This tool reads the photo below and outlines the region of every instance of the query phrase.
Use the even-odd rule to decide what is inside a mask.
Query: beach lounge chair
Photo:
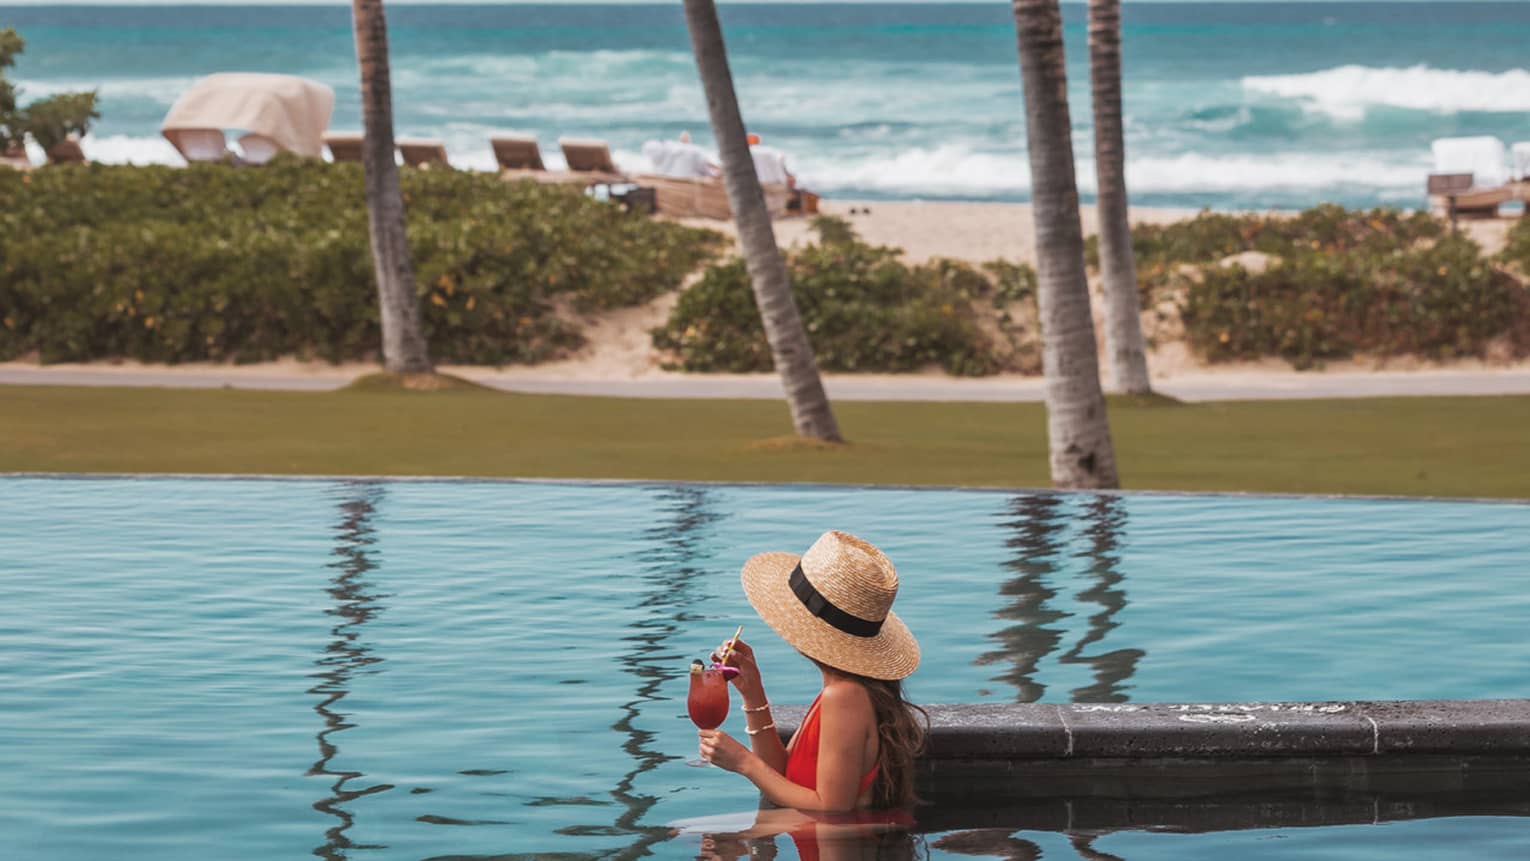
[[[397,142],[397,147],[406,165],[417,168],[428,169],[435,166],[449,167],[447,152],[442,140],[430,138],[399,138]]]
[[[607,142],[598,140],[563,138],[559,142],[570,172],[593,184],[621,182],[626,179],[614,163]]]
[[[539,177],[547,172],[536,137],[528,135],[498,134],[490,137],[491,146],[497,163],[503,175]]]
[[[330,131],[323,134],[323,144],[328,149],[332,162],[361,162],[364,138],[361,132],[336,132]]]
[[[1451,217],[1496,217],[1500,204],[1513,198],[1513,191],[1507,184],[1508,176],[1506,151],[1502,142],[1492,136],[1436,139],[1431,146],[1435,170],[1429,175],[1428,188],[1432,204],[1440,204]]]
[[[250,133],[240,137],[238,141],[241,151],[241,161],[246,164],[257,165],[265,164],[282,151],[278,143],[266,136],[254,133]]]

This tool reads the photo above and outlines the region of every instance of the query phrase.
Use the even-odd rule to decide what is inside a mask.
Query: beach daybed
[[[641,175],[633,178],[634,182],[655,188],[657,212],[674,217],[695,217],[725,220],[733,218],[723,181],[719,178],[698,178],[655,175]],[[793,196],[792,190],[783,185],[761,185],[765,195],[767,209],[773,218],[787,215]]]
[[[324,133],[322,138],[333,162],[361,162],[364,138],[362,132],[342,132],[330,131]]]
[[[1504,144],[1496,138],[1488,136],[1436,139],[1431,145],[1435,170],[1429,175],[1427,187],[1433,205],[1438,205],[1452,216],[1481,217],[1496,217],[1500,204],[1514,198],[1513,190],[1508,186],[1507,157]]]
[[[265,164],[282,151],[280,145],[265,135],[254,133],[249,133],[242,136],[238,139],[241,152],[241,159],[243,163],[256,165]]]
[[[172,142],[188,163],[216,163],[231,160],[232,154],[228,148],[225,133],[220,129],[183,129],[176,132],[176,136]]]
[[[307,157],[321,157],[324,131],[328,125],[334,104],[334,91],[326,85],[297,76],[259,73],[220,73],[201,78],[175,101],[162,124],[161,132],[187,161],[220,161],[227,157],[226,130],[236,130],[246,133],[240,144],[252,135],[261,140],[252,139],[247,154],[270,158],[283,151]]]
[[[400,138],[395,142],[405,164],[412,167],[426,169],[436,166],[449,167],[448,155],[443,141],[432,138]]]

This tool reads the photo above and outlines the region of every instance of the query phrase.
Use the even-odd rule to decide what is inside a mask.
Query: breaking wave
[[[1336,154],[1291,152],[1270,156],[1184,154],[1170,157],[1156,156],[1128,158],[1127,183],[1133,192],[1158,193],[1240,192],[1263,190],[1318,190],[1340,188],[1394,190],[1419,188],[1428,169],[1427,152],[1415,160],[1384,154]],[[842,162],[804,162],[804,178],[826,190],[867,190],[892,193],[971,196],[1024,193],[1030,189],[1029,167],[1024,152],[980,152],[955,145]],[[1096,190],[1092,159],[1080,159],[1077,165],[1079,189],[1086,194]]]
[[[1407,67],[1373,67],[1347,65],[1313,73],[1243,77],[1240,82],[1247,92],[1296,100],[1307,110],[1346,120],[1361,119],[1369,108],[1384,107],[1445,113],[1472,112],[1502,113],[1530,111],[1530,69],[1495,72],[1437,69],[1422,65]]]

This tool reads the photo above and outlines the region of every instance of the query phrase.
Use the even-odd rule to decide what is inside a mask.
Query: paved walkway
[[[1187,401],[1212,401],[1462,395],[1530,395],[1530,368],[1497,370],[1451,370],[1291,373],[1228,372],[1187,375],[1155,381],[1157,391]],[[257,369],[189,369],[117,368],[106,366],[46,366],[0,363],[0,384],[222,388],[323,391],[341,388],[354,376],[348,371],[265,372]],[[455,368],[446,370],[488,386],[512,392],[648,398],[712,398],[775,399],[783,396],[778,378],[773,375],[667,375],[628,379],[586,380],[510,371]],[[957,379],[918,375],[827,375],[830,397],[841,400],[1018,402],[1042,400],[1044,387],[1040,378]]]

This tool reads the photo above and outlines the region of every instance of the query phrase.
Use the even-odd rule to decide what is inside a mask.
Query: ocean
[[[1421,206],[1432,138],[1486,133],[1510,142],[1530,138],[1530,3],[1324,3],[1128,4],[1124,7],[1125,103],[1129,186],[1136,204],[1228,209],[1305,207],[1325,200],[1354,205]],[[1015,34],[1007,3],[980,4],[722,5],[721,12],[745,120],[754,131],[788,153],[798,174],[826,195],[848,198],[1025,200],[1029,184]],[[500,129],[536,133],[553,154],[558,136],[605,137],[623,166],[642,168],[641,143],[689,130],[704,145],[711,135],[679,5],[389,6],[396,126],[400,134],[441,137],[459,167],[491,168],[487,134]],[[360,128],[358,85],[348,6],[0,7],[0,26],[16,26],[29,44],[12,76],[28,97],[75,89],[99,89],[102,118],[85,145],[89,157],[108,162],[177,162],[156,129],[175,97],[197,77],[222,70],[295,73],[326,82],[338,92],[332,128]],[[1083,5],[1065,5],[1070,87],[1081,192],[1089,200],[1094,183]]]

